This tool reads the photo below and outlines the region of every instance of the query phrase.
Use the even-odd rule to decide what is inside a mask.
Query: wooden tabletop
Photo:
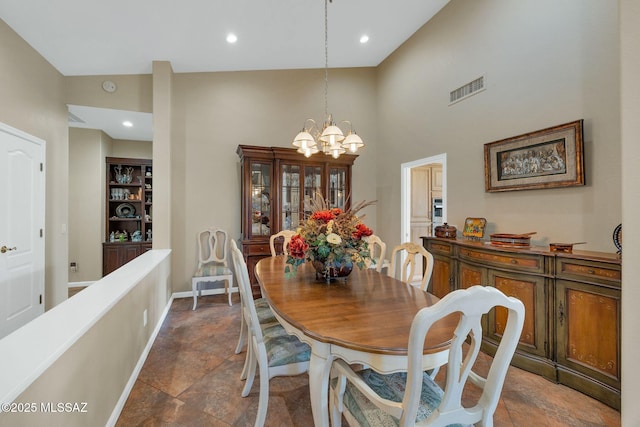
[[[438,302],[438,298],[417,288],[370,269],[360,270],[356,267],[346,280],[338,279],[327,285],[324,280],[316,279],[315,271],[309,263],[300,266],[296,275],[290,278],[284,277],[285,257],[266,257],[257,263],[255,273],[264,295],[275,312],[287,322],[314,340],[364,352],[384,354],[406,355],[411,322],[419,310]],[[458,319],[454,314],[434,324],[425,341],[425,353],[437,352],[447,348]]]

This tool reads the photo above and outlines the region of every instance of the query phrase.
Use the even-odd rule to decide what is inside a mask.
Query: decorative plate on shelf
[[[486,218],[466,218],[464,227],[463,232],[463,236],[470,238],[481,239],[484,235],[484,231],[486,224]]]
[[[622,252],[622,224],[620,224],[614,229],[613,236],[613,240],[614,244],[618,250],[618,254]]]
[[[122,203],[117,206],[115,210],[116,216],[120,218],[129,218],[134,217],[136,210],[134,206],[132,204],[128,203]]]

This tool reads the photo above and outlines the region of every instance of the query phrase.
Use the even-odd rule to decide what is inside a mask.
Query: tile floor
[[[239,397],[244,383],[239,378],[246,353],[234,354],[240,325],[238,295],[234,293],[234,305],[229,308],[224,295],[207,296],[199,299],[197,311],[191,311],[192,300],[187,298],[175,300],[118,420],[117,426],[253,426],[258,404],[259,377],[255,381],[251,392],[247,398]],[[552,426],[620,426],[620,412],[569,388],[552,383],[536,375],[510,367],[494,421],[495,427]],[[313,425],[310,408],[307,377],[302,376],[271,379],[269,403],[266,426],[281,427],[309,427]],[[491,358],[483,355],[477,365],[486,364]],[[471,389],[466,395],[471,396],[475,392]]]

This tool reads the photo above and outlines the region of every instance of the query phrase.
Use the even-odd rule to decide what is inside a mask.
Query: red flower
[[[291,240],[289,244],[289,255],[294,258],[303,259],[305,258],[305,252],[309,249],[309,245],[305,241],[299,234],[295,234],[297,235],[292,236]]]
[[[339,208],[333,208],[332,207],[331,212],[334,216],[335,217],[341,214],[342,214],[342,210]]]
[[[373,234],[373,231],[364,224],[360,223],[356,225],[356,229],[352,234],[353,238],[357,240],[361,239],[363,237],[369,236]]]
[[[334,215],[331,211],[327,210],[325,211],[318,211],[313,213],[311,217],[312,220],[317,220],[322,221],[327,224],[330,220],[334,219]]]

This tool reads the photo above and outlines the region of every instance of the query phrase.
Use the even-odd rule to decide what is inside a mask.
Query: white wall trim
[[[447,222],[447,153],[437,155],[401,164],[401,231],[400,242],[405,242],[410,240],[411,206],[411,169],[422,166],[436,163],[442,165],[443,183],[442,191],[443,207],[443,222]]]

